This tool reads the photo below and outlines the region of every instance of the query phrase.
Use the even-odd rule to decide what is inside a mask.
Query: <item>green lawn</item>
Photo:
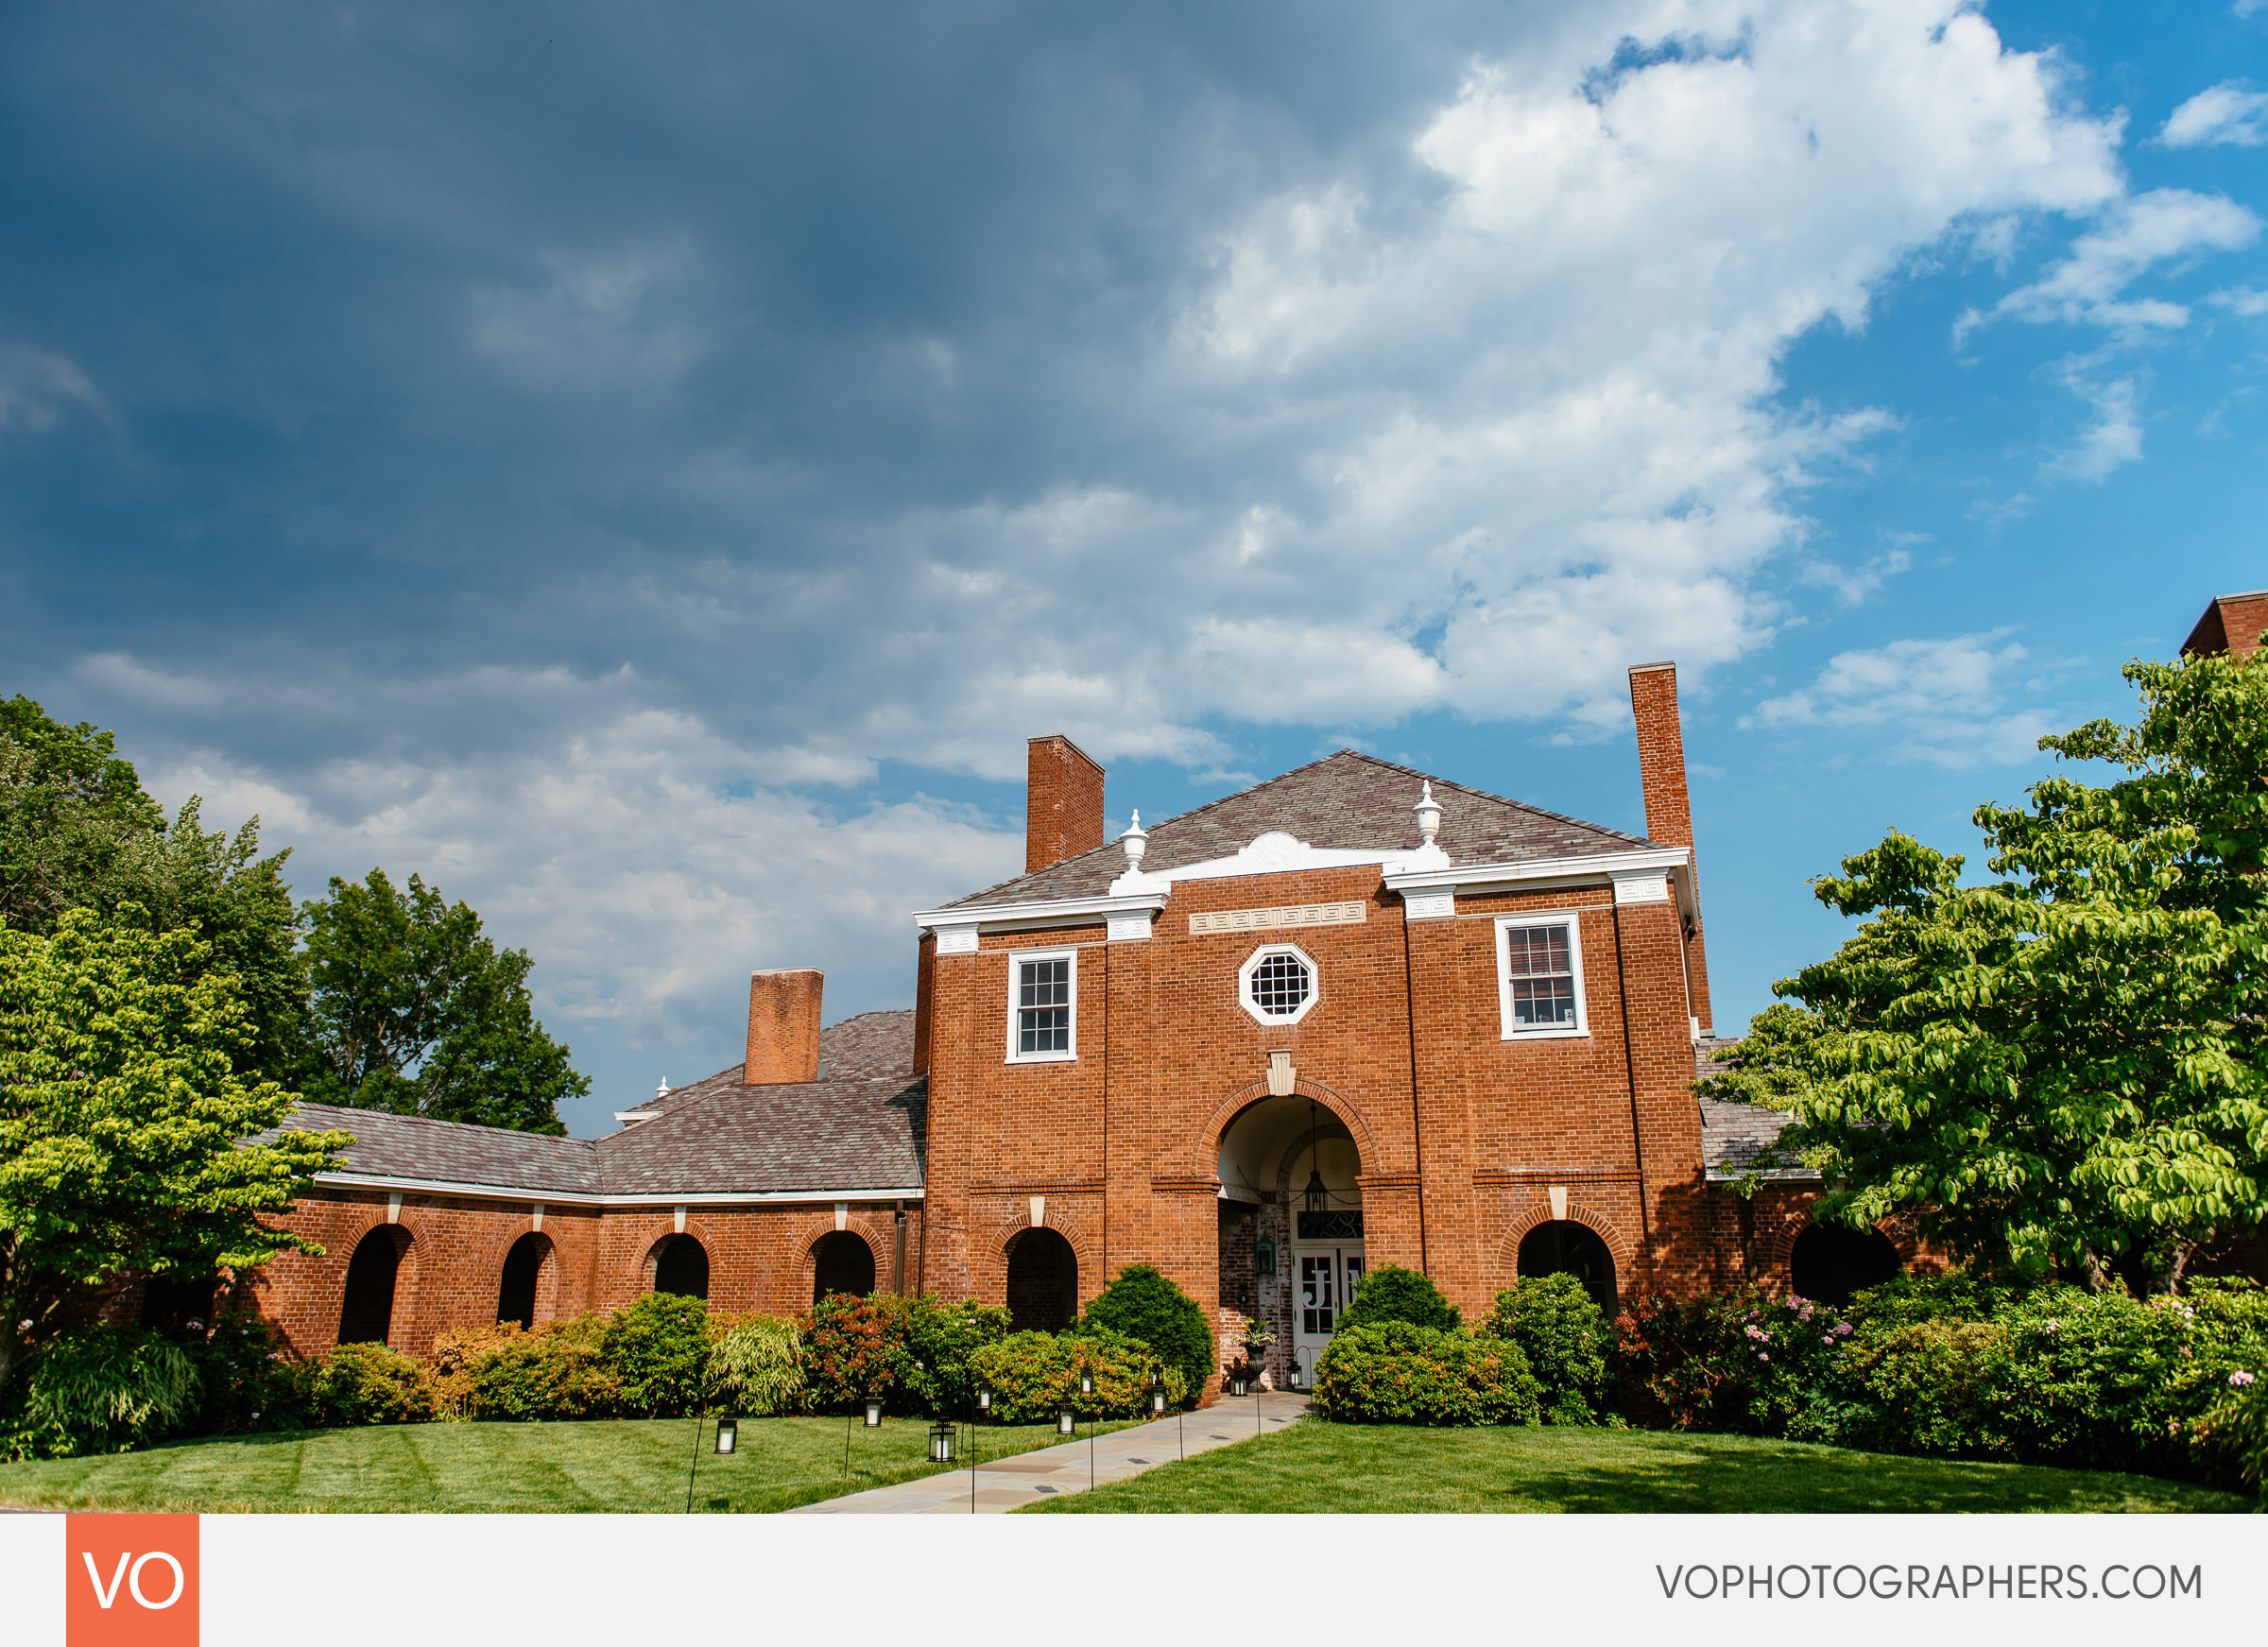
[[[2247,1511],[2253,1500],[2177,1482],[2122,1474],[1889,1457],[1810,1445],[1716,1435],[1521,1427],[1440,1430],[1338,1425],[1309,1418],[1272,1435],[1166,1466],[1125,1482],[1029,1506],[1038,1513],[1391,1512],[1961,1512]]]
[[[257,1435],[179,1443],[127,1454],[0,1465],[0,1504],[67,1509],[221,1511],[480,1512],[684,1512],[695,1450],[692,1419],[568,1423],[442,1423]],[[693,1502],[696,1511],[768,1512],[929,1474],[927,1423],[891,1417],[877,1431],[850,1431],[850,1473],[844,1474],[846,1425],[840,1417],[744,1420],[734,1455],[715,1456],[713,1425],[703,1425]],[[985,1460],[1057,1442],[1052,1425],[986,1428],[980,1434]]]

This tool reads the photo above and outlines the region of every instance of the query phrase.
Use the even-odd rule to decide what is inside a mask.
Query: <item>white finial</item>
[[[1129,828],[1119,838],[1125,851],[1129,872],[1139,873],[1146,849],[1147,834],[1141,827],[1139,809],[1134,809]]]
[[[657,1099],[666,1097],[671,1090],[664,1075],[662,1080],[657,1091]]]
[[[1442,809],[1431,795],[1430,779],[1424,784],[1421,799],[1414,808],[1422,838],[1423,847],[1434,847],[1440,825]]]

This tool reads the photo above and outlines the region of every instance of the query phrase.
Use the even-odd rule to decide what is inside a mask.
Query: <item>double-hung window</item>
[[[1007,1050],[1008,1062],[1065,1061],[1076,1057],[1076,952],[1063,951],[1017,952],[1010,961]]]
[[[1504,1039],[1587,1035],[1577,916],[1570,912],[1502,918],[1496,922],[1502,1035]]]

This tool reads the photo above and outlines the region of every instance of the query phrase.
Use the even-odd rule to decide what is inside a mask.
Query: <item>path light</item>
[[[1299,1352],[1295,1350],[1291,1361],[1290,1373],[1291,1386],[1296,1390],[1305,1388],[1305,1373]]]
[[[932,1426],[930,1432],[930,1458],[933,1463],[951,1463],[954,1456],[955,1428],[951,1422],[940,1420]]]
[[[975,1394],[976,1408],[980,1415],[990,1415],[993,1400],[993,1393],[988,1385],[981,1384],[977,1387]]]
[[[1058,1433],[1066,1436],[1074,1434],[1076,1415],[1074,1403],[1068,1396],[1059,1402],[1057,1417]]]
[[[883,1418],[884,1400],[882,1397],[870,1395],[864,1399],[864,1417],[865,1427],[877,1428],[881,1426]]]
[[[1094,1392],[1094,1380],[1091,1368],[1082,1368],[1080,1380],[1080,1391],[1083,1396],[1091,1396]]]
[[[1149,1379],[1150,1409],[1154,1416],[1163,1415],[1166,1409],[1166,1396],[1160,1369],[1154,1367]]]
[[[732,1417],[722,1417],[717,1422],[714,1450],[717,1454],[732,1454],[736,1448],[737,1418]]]
[[[1231,1374],[1231,1392],[1234,1397],[1245,1397],[1247,1393],[1247,1377],[1242,1372]]]

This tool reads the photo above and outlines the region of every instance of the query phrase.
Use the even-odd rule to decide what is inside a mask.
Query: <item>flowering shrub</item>
[[[1543,1422],[1556,1425],[1589,1425],[1597,1422],[1606,1376],[1606,1353],[1613,1342],[1612,1332],[1595,1300],[1578,1278],[1565,1274],[1525,1278],[1497,1295],[1495,1307],[1480,1332],[1517,1345],[1540,1386]]]
[[[1751,1286],[1741,1291],[1683,1301],[1656,1297],[1641,1300],[1615,1323],[1615,1362],[1629,1386],[1674,1428],[1778,1435],[1818,1429],[1817,1392],[1830,1369],[1845,1365],[1855,1328],[1839,1311],[1798,1297],[1778,1298]]]
[[[1315,1412],[1332,1422],[1457,1426],[1486,1424],[1532,1424],[1539,1421],[1539,1387],[1518,1346],[1508,1340],[1424,1327],[1399,1320],[1340,1330],[1319,1363],[1314,1398]]]
[[[811,1403],[817,1411],[846,1412],[868,1395],[879,1395],[902,1412],[920,1405],[920,1392],[912,1387],[916,1358],[907,1347],[909,1320],[905,1301],[888,1294],[863,1297],[833,1293],[814,1305],[798,1322],[804,1341],[803,1371]]]
[[[66,1332],[43,1347],[32,1360],[0,1444],[0,1456],[26,1458],[126,1451],[183,1428],[195,1415],[201,1391],[198,1371],[184,1350],[155,1332],[92,1323]]]
[[[2196,1428],[2198,1442],[2226,1473],[2255,1488],[2268,1504],[2268,1386],[2251,1370],[2238,1369],[2226,1374],[2223,1393]]]
[[[266,1322],[248,1316],[224,1316],[213,1322],[208,1332],[188,1339],[182,1346],[198,1375],[203,1394],[190,1431],[198,1434],[228,1434],[304,1427],[311,1417],[306,1401],[310,1380],[302,1364],[289,1358],[282,1340]]]
[[[755,1314],[733,1322],[714,1338],[711,1359],[711,1382],[721,1408],[740,1415],[759,1416],[800,1412],[807,1395],[802,1364],[802,1337],[795,1320]]]
[[[952,1305],[940,1304],[933,1294],[904,1299],[904,1344],[913,1364],[905,1376],[905,1403],[924,1412],[960,1416],[971,1412],[975,1381],[970,1369],[971,1359],[980,1348],[1005,1339],[1012,1328],[1008,1310],[967,1300]]]

